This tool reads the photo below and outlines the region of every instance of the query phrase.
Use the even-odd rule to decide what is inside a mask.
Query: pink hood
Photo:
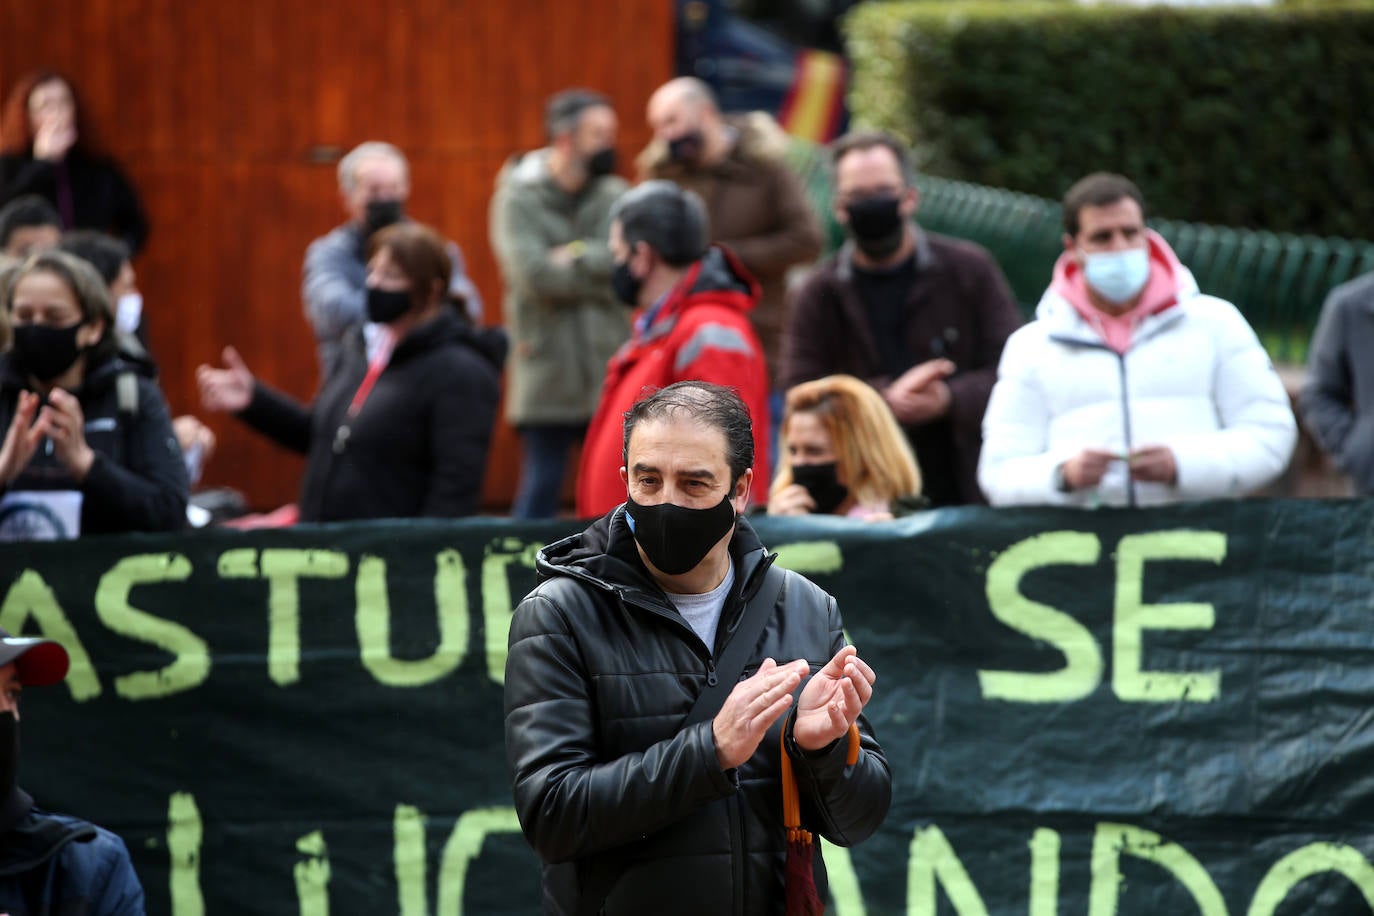
[[[1092,304],[1082,270],[1068,251],[1062,252],[1055,265],[1050,291],[1067,301],[1113,351],[1124,354],[1130,347],[1135,328],[1142,319],[1174,307],[1179,301],[1181,279],[1186,272],[1167,242],[1155,231],[1146,229],[1151,268],[1150,275],[1137,305],[1125,313],[1114,315],[1101,311]]]

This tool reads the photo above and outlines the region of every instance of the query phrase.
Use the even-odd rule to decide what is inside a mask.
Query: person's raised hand
[[[809,491],[800,484],[793,483],[778,492],[770,496],[767,508],[767,514],[774,515],[800,516],[811,514],[816,511],[816,505]]]
[[[711,724],[719,763],[724,770],[739,767],[754,754],[769,728],[791,705],[793,692],[810,668],[805,660],[799,660],[780,666],[768,657],[753,675],[735,685]]]
[[[868,664],[859,658],[856,647],[845,646],[819,671],[810,680],[799,698],[792,738],[801,749],[813,751],[822,749],[845,734],[871,698],[876,675]]]
[[[77,132],[73,120],[68,117],[48,117],[36,128],[33,146],[33,158],[51,162],[59,162],[65,157],[77,139]]]
[[[45,426],[35,422],[40,402],[39,396],[32,391],[20,391],[15,412],[0,448],[0,485],[7,486],[19,475],[28,464],[45,434]]]
[[[196,376],[202,404],[209,411],[237,413],[247,408],[252,399],[255,379],[234,347],[226,347],[222,355],[226,368],[220,369],[203,364],[196,369]]]
[[[60,388],[53,388],[49,395],[47,406],[43,408],[40,420],[45,428],[45,433],[52,442],[54,456],[72,475],[78,482],[84,480],[95,459],[95,454],[84,437],[85,420],[84,413],[76,396]]]

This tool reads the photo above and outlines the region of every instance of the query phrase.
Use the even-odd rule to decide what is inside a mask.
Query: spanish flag
[[[823,144],[834,138],[840,125],[843,111],[847,72],[844,60],[837,54],[815,50],[804,49],[798,52],[794,78],[781,108],[780,121],[785,130],[793,136]]]

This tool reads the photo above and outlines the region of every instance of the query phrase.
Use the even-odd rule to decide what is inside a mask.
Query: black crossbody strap
[[[747,604],[740,622],[729,639],[716,665],[717,682],[705,688],[695,702],[684,723],[684,727],[714,718],[740,677],[749,661],[773,609],[784,594],[786,585],[786,571],[773,564],[766,570],[764,581]]]
[[[771,612],[786,592],[786,571],[774,564],[767,569],[763,582],[746,605],[739,623],[727,643],[716,665],[717,682],[706,687],[698,697],[684,722],[683,728],[713,718],[719,711],[747,665],[757,644]],[[576,912],[577,916],[597,916],[620,873],[623,863],[611,863],[601,860],[584,869]]]

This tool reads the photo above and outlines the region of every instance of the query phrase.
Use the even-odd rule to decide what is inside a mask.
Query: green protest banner
[[[1279,914],[1374,911],[1374,624],[1374,519],[1364,502],[1241,502],[1145,511],[955,510],[872,526],[842,519],[757,521],[763,541],[840,600],[850,638],[880,674],[869,715],[894,771],[894,804],[881,832],[855,850],[825,847],[837,916],[888,914]],[[25,694],[21,782],[48,809],[78,813],[118,831],[128,842],[154,914],[509,914],[538,912],[538,863],[521,836],[511,805],[502,736],[502,679],[509,615],[534,581],[534,552],[578,526],[475,519],[116,538],[0,547],[0,627],[60,639],[74,658],[66,684]]]

